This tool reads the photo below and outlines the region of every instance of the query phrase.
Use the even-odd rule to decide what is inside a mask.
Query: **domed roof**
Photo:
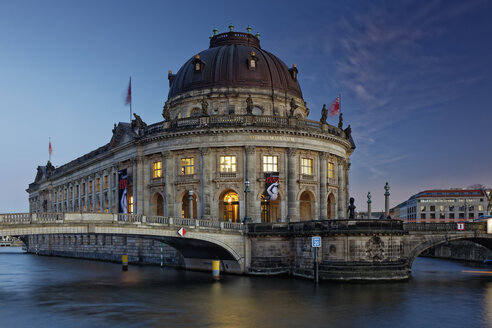
[[[258,38],[249,33],[229,32],[213,36],[210,41],[210,47],[187,61],[175,75],[170,74],[170,87],[168,98],[193,90],[197,90],[215,87],[254,87],[286,92],[298,97],[302,98],[302,93],[296,77],[297,71],[296,67],[289,69],[286,64],[274,55],[262,49]],[[251,60],[255,61],[255,66],[251,66]]]

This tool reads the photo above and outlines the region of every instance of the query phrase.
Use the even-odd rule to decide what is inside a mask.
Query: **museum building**
[[[299,72],[295,64],[289,67],[277,57],[261,48],[258,34],[229,32],[218,34],[214,31],[209,48],[194,55],[174,74],[169,70],[169,94],[162,111],[163,121],[148,126],[137,114],[132,122],[115,124],[111,140],[103,146],[64,165],[55,168],[48,160],[47,166],[38,166],[35,181],[28,187],[30,212],[67,212],[132,213],[150,216],[180,217],[241,222],[245,218],[255,222],[291,222],[303,220],[346,218],[348,200],[350,156],[355,148],[349,125],[344,131],[341,119],[337,127],[326,123],[326,109],[321,119],[311,120],[297,78]]]

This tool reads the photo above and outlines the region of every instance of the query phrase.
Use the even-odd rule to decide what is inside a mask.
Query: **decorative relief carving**
[[[328,158],[328,154],[325,152],[320,152],[318,153],[319,155],[320,160],[326,160]]]
[[[288,156],[291,157],[292,157],[296,156],[297,152],[297,148],[293,148],[291,147],[292,148],[287,148],[287,152],[286,150]]]
[[[373,236],[365,245],[366,249],[365,254],[366,252],[366,258],[370,261],[376,262],[380,262],[384,260],[385,256],[384,247],[384,243],[381,239],[381,238],[377,236]]]

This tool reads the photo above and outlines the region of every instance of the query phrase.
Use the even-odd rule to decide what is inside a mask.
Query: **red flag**
[[[334,116],[338,114],[339,114],[340,108],[340,97],[338,96],[333,102],[330,106],[329,109],[329,114],[330,116]]]
[[[51,141],[49,141],[49,155],[51,156],[53,151],[51,143]]]
[[[131,76],[130,79],[127,95],[126,98],[125,105],[131,104]]]

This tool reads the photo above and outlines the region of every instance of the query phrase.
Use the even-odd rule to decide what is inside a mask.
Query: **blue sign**
[[[312,246],[313,248],[317,248],[321,247],[321,237],[319,236],[313,236],[312,239]]]

